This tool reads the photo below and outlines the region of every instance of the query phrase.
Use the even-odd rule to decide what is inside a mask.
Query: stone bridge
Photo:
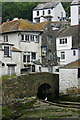
[[[3,86],[2,84],[3,88],[2,87],[3,91],[3,99],[7,99],[8,98],[12,99],[17,98],[22,98],[28,96],[38,96],[39,98],[46,99],[44,98],[49,96],[53,97],[51,96],[56,97],[58,95],[59,91],[59,76],[57,74],[47,73],[36,73],[32,74],[24,75],[14,77],[4,81],[3,79]]]

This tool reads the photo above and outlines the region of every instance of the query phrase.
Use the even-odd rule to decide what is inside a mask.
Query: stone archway
[[[39,86],[41,87],[38,88],[37,97],[40,99],[45,99],[47,97],[48,99],[51,95],[51,91],[52,87],[47,83],[45,83]]]

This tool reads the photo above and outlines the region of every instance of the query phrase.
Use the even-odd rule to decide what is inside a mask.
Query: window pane
[[[61,59],[65,59],[65,52],[61,52]]]
[[[8,36],[6,36],[6,42],[8,42]]]
[[[4,46],[4,55],[8,57],[9,57],[9,47]]]
[[[37,16],[39,16],[39,11],[37,11]]]
[[[23,55],[23,62],[26,62],[26,55]]]
[[[52,11],[48,10],[48,14],[52,13],[50,12]]]
[[[27,62],[30,62],[30,55],[27,55]]]
[[[29,35],[25,35],[25,40],[28,41],[29,41]]]
[[[37,42],[38,44],[39,40],[39,36],[35,36],[35,42]]]
[[[43,11],[43,16],[45,13],[45,11]]]
[[[73,52],[73,56],[75,56],[76,55],[76,51],[74,50]]]
[[[8,75],[11,75],[15,73],[15,66],[8,66]]]
[[[80,14],[80,6],[79,8],[79,16]]]
[[[32,53],[32,59],[36,59],[36,53]]]
[[[34,41],[34,37],[35,36],[31,35],[31,41]]]
[[[80,78],[80,68],[78,68],[78,78]]]
[[[65,43],[67,43],[67,38],[65,38]]]
[[[62,44],[62,40],[60,38],[60,44]]]
[[[4,37],[4,43],[5,41],[5,35]]]
[[[21,40],[24,40],[24,35],[21,35]]]

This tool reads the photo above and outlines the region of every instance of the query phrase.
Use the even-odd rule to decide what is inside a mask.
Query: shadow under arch
[[[43,99],[43,100],[47,97],[48,100],[51,95],[51,86],[49,84],[45,83],[41,85],[40,86],[38,89],[37,96],[39,99]]]

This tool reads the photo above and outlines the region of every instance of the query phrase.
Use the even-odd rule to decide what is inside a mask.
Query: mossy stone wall
[[[14,77],[7,80],[4,80],[2,83],[3,95],[2,93],[3,97],[3,102],[7,100],[8,98],[12,99],[16,98],[16,99],[25,97],[30,96],[36,96],[38,91],[38,89],[41,85],[45,83],[49,84],[52,88],[52,91],[51,92],[54,97],[58,95],[59,91],[59,76],[57,74],[45,73],[36,73],[32,74],[24,75]]]

